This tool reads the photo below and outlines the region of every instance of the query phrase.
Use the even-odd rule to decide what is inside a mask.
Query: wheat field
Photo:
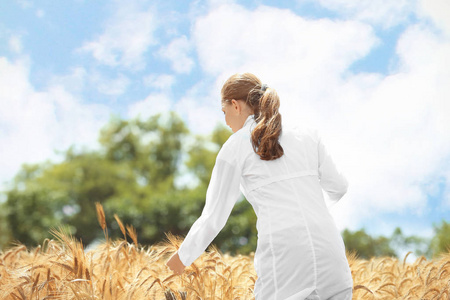
[[[22,245],[18,245],[5,252],[0,252],[0,299],[178,299],[254,299],[253,292],[256,275],[253,266],[253,256],[231,256],[222,254],[213,246],[190,266],[183,275],[175,275],[165,266],[165,262],[176,250],[182,242],[181,238],[168,234],[167,239],[159,244],[147,247],[139,246],[135,230],[130,226],[124,227],[119,218],[115,216],[125,238],[112,241],[108,238],[103,210],[101,206],[97,206],[100,224],[105,232],[105,241],[94,249],[88,251],[63,228],[52,230],[55,239],[45,241],[38,248],[28,249]],[[430,261],[421,256],[413,263],[406,263],[406,256],[402,261],[386,257],[361,260],[352,255],[347,255],[354,282],[353,299],[450,299],[450,253]],[[126,241],[127,236],[134,242]]]

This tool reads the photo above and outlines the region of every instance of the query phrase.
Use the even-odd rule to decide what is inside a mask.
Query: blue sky
[[[223,118],[220,108],[220,86],[234,72],[251,71],[278,91],[282,99],[281,111],[286,124],[318,128],[337,162],[350,181],[349,195],[330,208],[340,228],[358,229],[363,227],[373,234],[391,234],[398,225],[408,234],[432,235],[432,224],[450,218],[450,24],[448,16],[450,5],[447,0],[359,1],[334,0],[260,1],[162,1],[131,0],[127,1],[10,1],[0,4],[0,181],[4,190],[22,164],[59,159],[56,153],[73,145],[96,148],[99,129],[115,114],[126,118],[147,117],[156,113],[173,110],[180,114],[194,133],[208,133]]]

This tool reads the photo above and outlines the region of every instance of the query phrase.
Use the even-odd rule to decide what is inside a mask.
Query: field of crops
[[[115,241],[107,240],[93,250],[85,251],[81,243],[75,240],[62,229],[53,231],[56,240],[47,240],[40,246],[34,249],[28,249],[24,246],[17,246],[0,255],[0,299],[189,299],[253,299],[253,289],[256,276],[253,266],[253,256],[234,256],[222,255],[214,247],[204,254],[181,276],[175,275],[165,266],[165,262],[181,243],[179,238],[169,235],[164,243],[148,247],[139,247],[135,232],[132,227],[124,227],[116,217],[125,239]],[[369,261],[358,259],[350,254],[348,258],[354,280],[354,299],[450,299],[450,253],[438,259],[430,260],[420,257],[412,264],[392,258],[374,258]],[[126,242],[126,234],[130,237],[133,243]],[[105,230],[105,225],[100,217],[100,223]]]

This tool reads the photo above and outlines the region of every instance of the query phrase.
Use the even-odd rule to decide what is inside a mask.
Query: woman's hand
[[[166,264],[175,274],[181,275],[184,271],[185,267],[183,263],[181,261],[177,252],[166,262]]]

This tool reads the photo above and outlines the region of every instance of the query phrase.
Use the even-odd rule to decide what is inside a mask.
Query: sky
[[[225,124],[220,105],[220,89],[227,77],[238,72],[252,72],[281,96],[281,111],[285,124],[317,129],[339,168],[349,180],[348,194],[330,209],[339,228],[354,230],[362,228],[372,234],[390,235],[397,226],[405,233],[431,237],[434,225],[450,218],[450,2],[446,0],[315,0],[183,1],[169,0],[85,1],[11,0],[0,3],[0,188],[5,191],[23,163],[36,163],[60,158],[60,153],[72,145],[95,149],[99,131],[113,115],[125,118],[145,118],[160,112],[175,111],[183,118],[193,133],[206,134],[219,122]]]

